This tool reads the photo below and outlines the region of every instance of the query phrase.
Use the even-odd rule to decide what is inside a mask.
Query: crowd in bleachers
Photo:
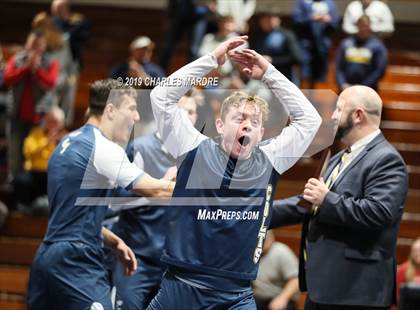
[[[164,77],[171,59],[184,32],[189,34],[190,44],[188,60],[193,60],[211,51],[214,46],[227,38],[240,34],[246,34],[249,30],[248,20],[254,15],[258,15],[258,24],[250,39],[250,47],[267,57],[274,66],[298,85],[313,88],[316,82],[325,80],[328,67],[328,57],[331,46],[331,35],[339,29],[340,21],[334,1],[296,1],[292,15],[293,29],[282,27],[280,15],[268,8],[258,7],[256,1],[218,1],[214,0],[200,1],[184,0],[180,1],[169,1],[168,10],[169,25],[162,48],[159,52],[159,64],[150,62],[156,45],[148,36],[140,36],[133,40],[129,47],[130,54],[126,62],[110,68],[110,77]],[[33,17],[31,32],[23,49],[8,60],[2,71],[2,87],[10,90],[13,94],[9,122],[11,138],[9,162],[11,176],[21,170],[23,161],[22,152],[23,142],[30,129],[40,122],[40,115],[53,106],[59,106],[65,112],[65,124],[71,128],[74,116],[74,105],[80,69],[83,64],[83,51],[90,36],[90,24],[87,18],[71,11],[70,1],[52,1],[50,13],[42,12]],[[343,89],[353,84],[362,84],[377,88],[378,81],[384,74],[387,61],[387,51],[380,37],[391,34],[394,30],[392,14],[386,4],[380,1],[361,0],[349,3],[343,18],[343,30],[350,35],[340,45],[337,53],[336,78],[339,89]],[[248,81],[246,77],[228,61],[217,74],[221,77],[220,88],[244,88]]]
[[[325,81],[328,68],[328,60],[333,33],[339,31],[341,21],[333,0],[312,1],[296,0],[292,16],[293,26],[290,30],[284,27],[279,14],[268,7],[257,7],[257,0],[237,1],[208,0],[204,1],[168,1],[168,30],[158,55],[159,62],[155,64],[152,60],[156,45],[149,37],[142,35],[132,40],[127,60],[109,69],[109,76],[115,79],[119,77],[125,81],[127,77],[140,78],[166,76],[169,64],[183,33],[188,34],[190,45],[188,52],[188,62],[208,53],[219,43],[233,36],[250,32],[250,47],[263,55],[288,78],[300,87],[315,88],[317,82]],[[90,36],[90,23],[87,17],[71,11],[70,0],[53,0],[50,12],[41,12],[32,18],[32,29],[22,50],[3,63],[1,84],[3,90],[9,90],[12,96],[2,96],[2,101],[9,101],[5,127],[8,128],[8,156],[9,182],[24,169],[24,141],[32,128],[39,125],[43,115],[52,107],[56,106],[64,110],[66,128],[71,128],[74,120],[74,107],[80,70],[83,65],[83,52]],[[336,79],[338,88],[342,90],[351,85],[358,84],[368,85],[376,89],[387,65],[387,50],[380,38],[392,34],[394,27],[392,14],[386,4],[380,1],[359,0],[350,2],[343,16],[342,27],[349,36],[338,45],[336,64]],[[228,61],[216,74],[220,78],[218,88],[258,90],[262,86],[248,79],[238,68]],[[220,102],[213,98],[210,111],[214,115],[220,107]],[[257,29],[250,29],[249,19],[257,14]],[[215,134],[208,125],[209,134]]]
[[[387,50],[384,38],[392,35],[394,28],[393,16],[385,2],[374,0],[355,0],[348,4],[344,14],[341,18],[333,0],[295,0],[291,28],[285,27],[279,14],[270,8],[258,7],[257,0],[237,1],[215,0],[198,1],[188,0],[177,1],[169,0],[168,5],[168,29],[163,44],[157,44],[150,38],[141,33],[129,44],[127,59],[109,68],[109,77],[116,79],[138,78],[145,79],[149,77],[160,78],[167,76],[172,56],[176,53],[177,46],[184,33],[189,37],[188,61],[192,61],[212,51],[219,43],[238,35],[250,33],[249,47],[263,55],[283,74],[301,88],[314,88],[327,77],[333,34],[342,30],[348,35],[336,48],[335,75],[337,86],[340,91],[357,84],[369,86],[380,91],[379,82],[385,73],[387,65]],[[19,209],[31,213],[39,211],[44,215],[49,205],[45,199],[47,182],[46,175],[48,158],[64,133],[73,126],[76,95],[83,61],[83,54],[90,37],[90,23],[88,18],[71,10],[70,0],[53,0],[50,12],[41,12],[33,18],[31,29],[23,48],[7,60],[0,59],[0,99],[7,104],[0,105],[0,112],[5,121],[0,123],[8,142],[8,182],[13,185]],[[218,71],[211,74],[219,78],[219,85],[212,88],[260,90],[262,85],[248,79],[235,64],[228,61]],[[221,103],[218,95],[211,97],[205,105],[198,107],[201,120],[196,127],[212,123],[218,115]],[[0,205],[0,226],[8,209]],[[256,29],[250,29],[249,20],[256,15]],[[207,125],[206,133],[213,136],[216,131]],[[152,133],[155,128],[151,124],[146,133]],[[401,271],[400,278],[409,273]],[[414,277],[418,280],[418,269]],[[156,46],[161,46],[161,50],[156,50]]]
[[[55,128],[51,130],[51,115],[63,114],[63,119],[55,117],[54,123],[58,122],[59,132],[64,125],[69,126],[73,124],[75,98],[80,69],[82,65],[82,56],[83,50],[89,36],[89,22],[80,14],[71,12],[69,1],[53,1],[51,5],[51,13],[41,12],[33,17],[30,32],[27,37],[24,47],[13,55],[4,65],[1,82],[3,90],[8,91],[12,95],[3,97],[6,108],[3,112],[6,116],[5,127],[8,144],[8,182],[14,185],[16,192],[20,193],[23,179],[27,179],[24,183],[37,184],[41,188],[40,195],[17,195],[25,202],[22,207],[30,205],[40,196],[46,195],[46,177],[30,181],[25,176],[38,174],[45,175],[47,168],[48,155],[52,152],[60,136]],[[29,165],[28,162],[41,162],[45,162],[40,165]],[[34,134],[37,141],[34,147]]]

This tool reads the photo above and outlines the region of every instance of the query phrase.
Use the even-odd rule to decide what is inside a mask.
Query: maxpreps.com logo
[[[212,221],[219,220],[259,220],[259,211],[230,211],[232,210],[227,211],[222,209],[213,210],[203,209],[199,209],[197,215],[197,220],[208,220]]]

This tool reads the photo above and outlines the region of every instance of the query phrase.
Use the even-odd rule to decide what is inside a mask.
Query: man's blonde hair
[[[257,111],[261,113],[263,122],[267,120],[269,112],[269,106],[267,102],[262,98],[258,96],[254,95],[250,95],[242,91],[236,91],[226,98],[224,100],[222,104],[221,111],[221,118],[224,122],[227,112],[228,113],[231,107],[237,108],[243,105],[247,104],[251,104],[255,106]]]

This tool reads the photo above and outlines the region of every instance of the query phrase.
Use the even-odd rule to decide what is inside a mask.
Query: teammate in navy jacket
[[[171,224],[162,260],[169,266],[162,282],[160,290],[148,309],[204,309],[215,308],[256,309],[249,282],[255,278],[270,215],[270,209],[277,178],[301,157],[311,142],[321,123],[320,116],[298,88],[273,67],[266,59],[252,50],[232,51],[246,41],[248,37],[244,36],[228,40],[221,44],[211,53],[185,66],[169,77],[169,81],[155,88],[151,94],[152,106],[158,129],[166,149],[176,158],[180,158],[176,184],[171,203],[176,217]],[[181,81],[201,78],[223,63],[229,51],[230,59],[244,66],[243,72],[253,79],[260,79],[270,88],[277,99],[290,112],[291,122],[276,138],[260,143],[264,133],[263,122],[268,113],[268,104],[263,99],[240,92],[235,92],[223,101],[220,118],[216,120],[216,127],[220,136],[218,140],[209,139],[194,128],[184,112],[177,105],[178,100],[190,87]]]

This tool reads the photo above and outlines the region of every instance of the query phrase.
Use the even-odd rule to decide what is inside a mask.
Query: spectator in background
[[[0,174],[0,180],[7,180],[7,162],[8,164],[7,155],[7,143],[8,145],[6,130],[6,125],[8,122],[8,109],[10,109],[12,101],[12,94],[8,91],[4,81],[5,61],[3,55],[3,51],[0,43],[0,140],[2,143],[0,141],[0,169],[3,173]]]
[[[165,76],[164,70],[158,65],[151,62],[152,57],[155,45],[149,37],[145,36],[139,36],[132,41],[129,47],[130,55],[126,62],[117,65],[112,68],[109,76],[114,79],[122,78],[125,83],[127,78],[135,78],[143,81],[147,78],[161,78]],[[152,110],[150,105],[145,105],[141,103],[142,101],[141,97],[146,96],[143,100],[148,100],[149,94],[145,91],[140,91],[139,93],[138,104],[139,112],[142,116],[142,120],[141,127],[135,129],[137,134],[137,130],[144,134],[148,134],[156,130],[155,128]],[[156,84],[143,82],[141,83],[131,83],[137,88],[143,89],[146,88],[152,88]]]
[[[187,32],[190,42],[188,53],[188,62],[195,60],[198,56],[198,51],[204,36],[206,32],[215,32],[210,21],[215,15],[216,7],[215,0],[168,0],[168,16],[169,22],[159,62],[166,72],[169,66],[171,57],[181,39],[183,34]]]
[[[47,193],[47,175],[48,161],[51,155],[59,141],[64,134],[64,113],[59,107],[53,106],[44,116],[39,126],[32,128],[28,136],[24,139],[23,154],[25,159],[24,164],[24,172],[17,174],[14,182],[14,186],[18,205],[25,210],[32,211],[40,207],[44,213],[47,213],[48,205],[46,197]],[[31,206],[30,210],[26,209]]]
[[[407,261],[402,264],[398,267],[397,276],[397,293],[398,301],[400,298],[400,289],[403,284],[414,283],[420,286],[420,237],[414,241],[411,247],[410,255]]]
[[[82,55],[90,35],[90,22],[81,14],[71,12],[70,0],[53,0],[51,4],[51,9],[52,19],[57,29],[61,31],[66,36],[69,43],[72,59],[69,68],[70,87],[67,94],[69,103],[75,101],[80,72],[83,62]],[[65,108],[66,118],[66,125],[72,125],[74,116],[72,108],[67,112]]]
[[[70,0],[53,0],[51,4],[51,13],[53,17],[53,21],[57,28],[62,32],[69,36],[70,47],[73,59],[79,70],[82,63],[82,54],[88,40],[90,36],[90,23],[82,14],[78,13],[74,13],[71,11]]]
[[[222,0],[217,0],[217,13],[222,16],[232,16],[234,21],[235,26],[234,31],[239,34],[243,34],[247,33],[249,28],[248,21],[254,14],[257,2],[256,0],[228,0],[230,1]]]
[[[342,26],[344,31],[349,34],[356,34],[358,31],[357,23],[359,19],[362,15],[366,15],[370,17],[371,23],[371,28],[374,33],[379,36],[386,36],[391,35],[394,31],[394,22],[392,13],[387,4],[382,1],[374,0],[357,0],[351,2],[347,7],[344,14],[343,18],[343,22]]]
[[[31,128],[38,124],[41,117],[41,113],[48,111],[51,102],[49,99],[48,92],[54,89],[58,79],[59,69],[59,61],[56,59],[51,59],[45,52],[47,45],[47,41],[44,33],[38,30],[33,30],[28,36],[25,46],[25,50],[14,55],[8,62],[5,69],[4,78],[5,84],[12,89],[14,99],[12,115],[9,120],[10,124],[9,129],[9,161],[10,167],[9,171],[13,176],[22,170],[22,154],[23,140],[28,134]]]
[[[3,226],[8,216],[8,209],[6,205],[1,201],[0,202],[0,229]]]
[[[259,30],[256,35],[256,39],[251,42],[251,48],[266,57],[274,66],[278,70],[286,76],[289,80],[296,81],[293,77],[293,65],[302,63],[302,56],[299,44],[294,34],[290,31],[282,27],[281,26],[281,18],[276,14],[267,10],[267,11],[262,12],[259,18]]]
[[[3,57],[3,53],[2,48],[0,43],[0,91],[4,89],[4,72],[5,62]]]
[[[339,18],[336,7],[333,0],[296,0],[293,15],[293,20],[298,38],[300,42],[303,54],[303,61],[302,68],[303,78],[310,83],[309,87],[313,88],[316,81],[324,81],[326,77],[328,66],[328,55],[331,44],[331,36],[337,27]]]
[[[164,77],[165,73],[163,69],[159,66],[151,62],[152,57],[155,46],[154,42],[150,38],[146,36],[140,36],[131,42],[129,49],[130,51],[130,56],[127,61],[112,68],[110,75],[111,78],[116,79],[120,77],[124,80],[129,77],[140,78],[152,77],[159,78]]]
[[[383,43],[372,34],[370,26],[370,18],[366,15],[362,15],[357,22],[358,31],[355,35],[345,39],[341,43],[337,52],[336,67],[336,79],[338,86],[341,90],[356,84],[365,85],[377,90],[379,81],[383,76],[385,72],[387,64],[387,50]]]
[[[48,13],[44,12],[39,12],[34,18],[32,22],[32,28],[41,30],[45,33],[47,42],[47,49],[46,54],[53,59],[55,58],[59,60],[60,64],[60,71],[56,87],[51,93],[53,104],[61,107],[65,113],[66,125],[70,126],[72,124],[74,116],[75,87],[76,79],[71,52],[69,42],[69,37],[57,29]]]
[[[252,283],[256,304],[258,310],[272,310],[283,309],[292,310],[296,309],[295,300],[299,292],[298,275],[298,259],[289,247],[282,243],[276,241],[272,231],[268,231],[264,243],[262,255],[256,280]]]

